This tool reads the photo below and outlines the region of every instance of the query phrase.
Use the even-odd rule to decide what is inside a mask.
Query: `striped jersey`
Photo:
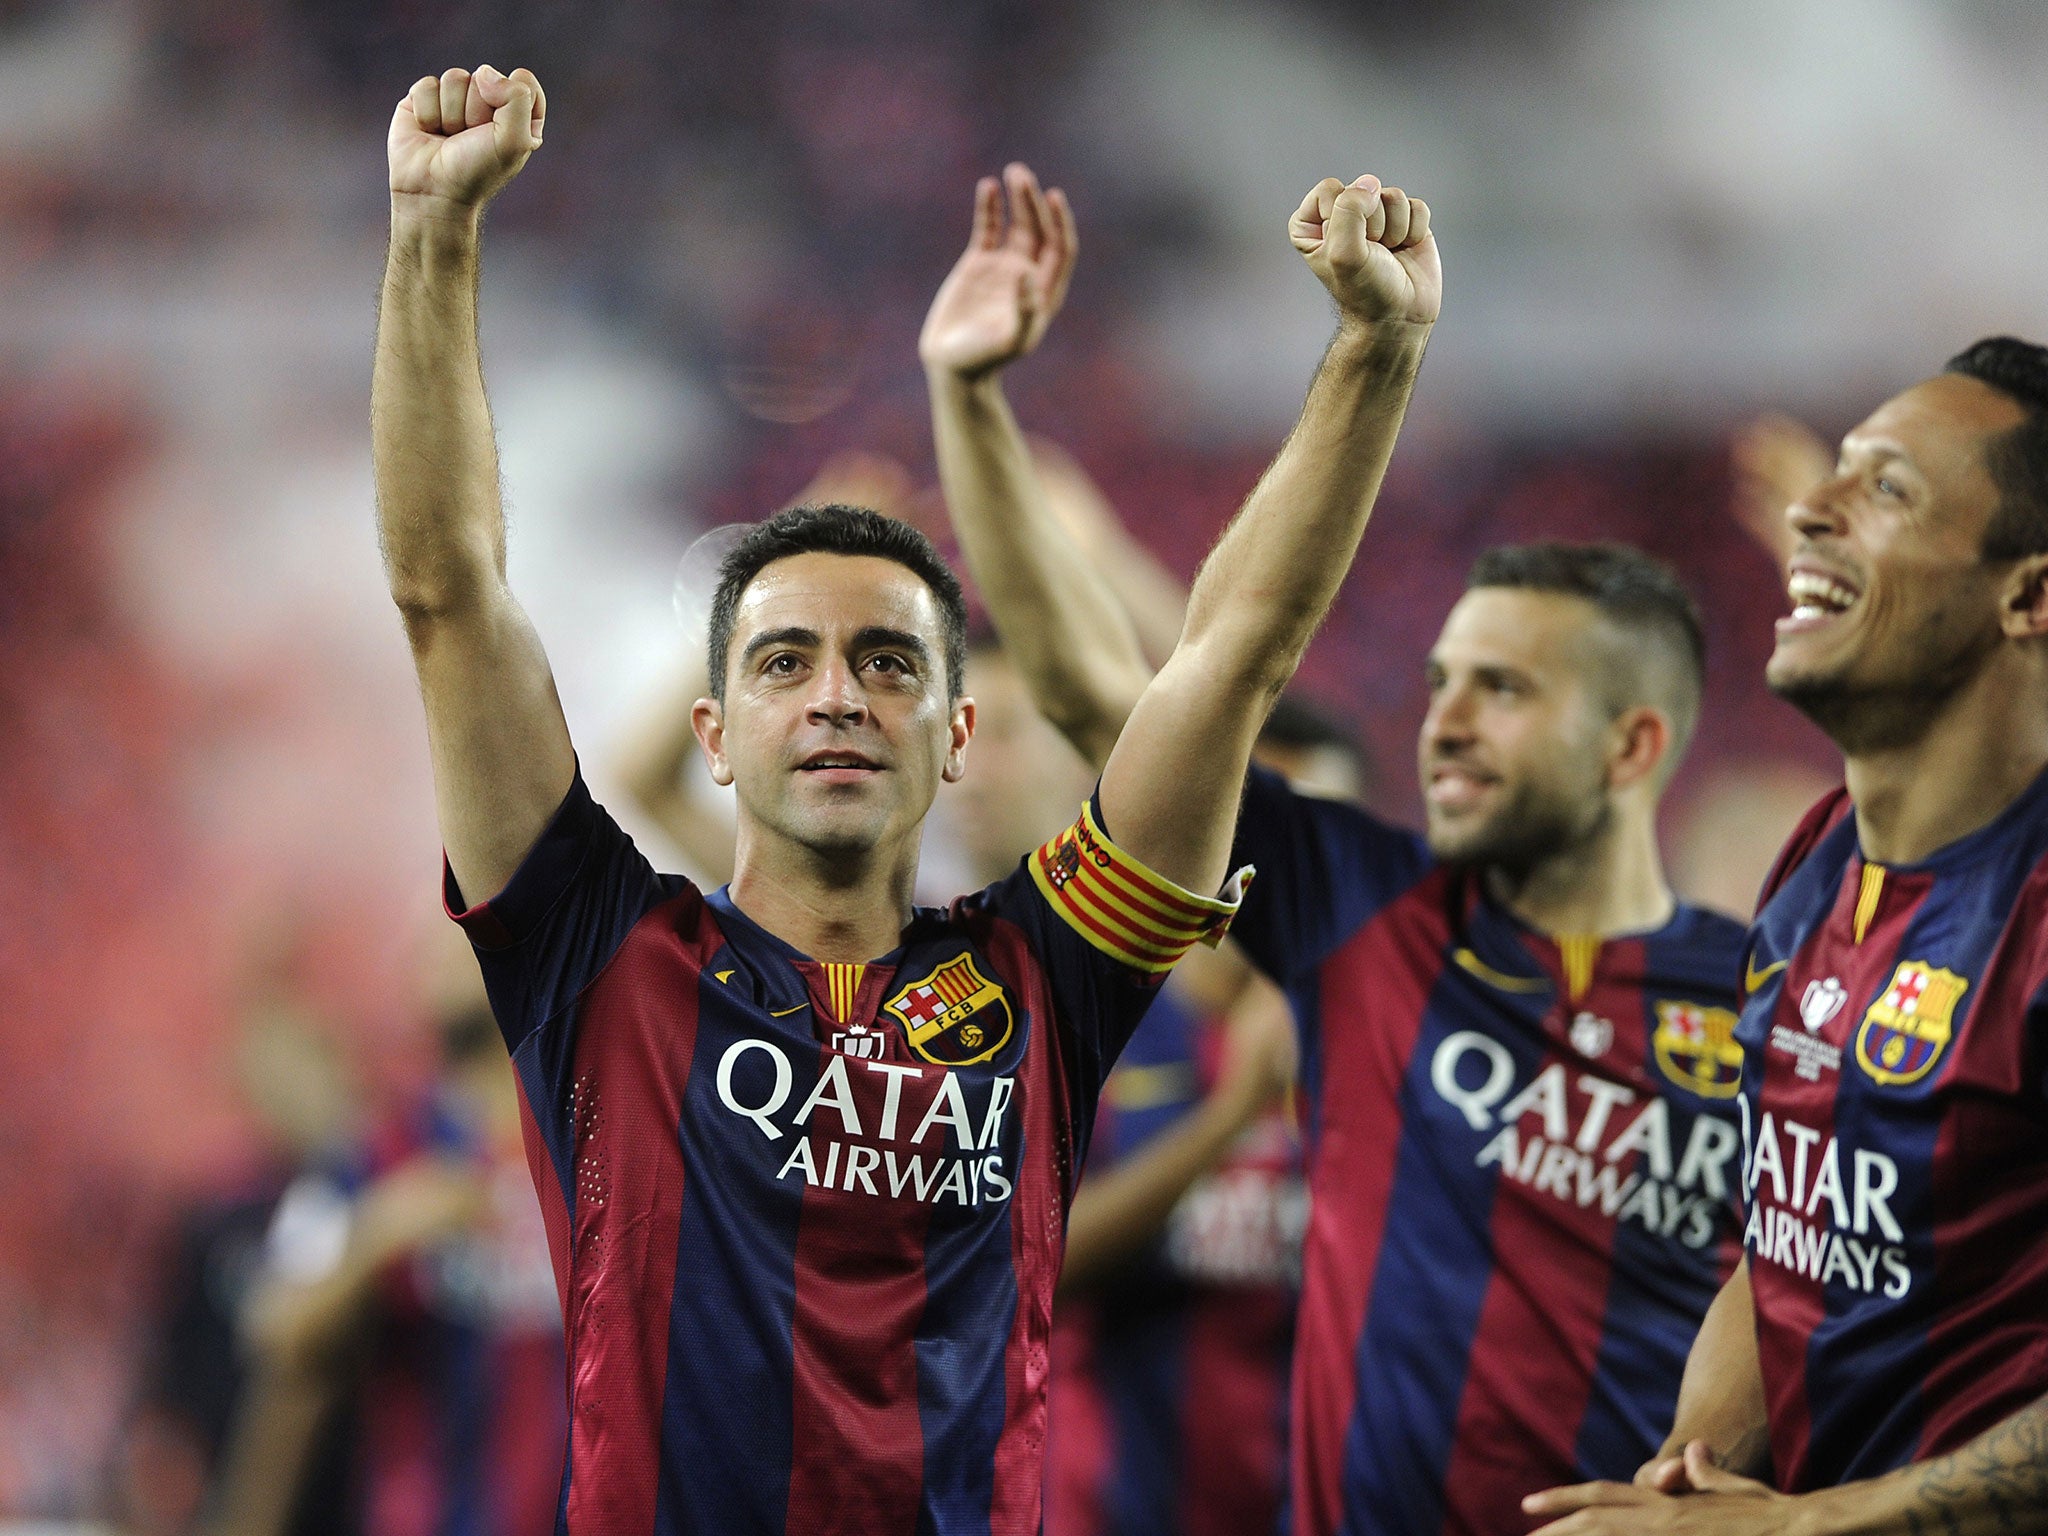
[[[1103,1077],[1175,957],[1231,910],[1171,888],[1111,844],[1094,810],[1001,881],[945,910],[917,909],[893,952],[868,964],[819,964],[752,922],[728,897],[655,872],[578,780],[504,892],[466,911],[450,874],[446,900],[472,939],[522,1087],[530,1167],[541,1199],[567,1331],[570,1430],[556,1530],[606,1536],[659,1532],[1029,1533],[1038,1529],[1050,1311],[1067,1204]]]
[[[1747,1217],[1744,1237],[1778,1486],[1797,1491],[1865,1478],[1951,1450],[2040,1397],[2048,1377],[2048,773],[1988,825],[1913,866],[1883,866],[1863,858],[1847,790],[1833,791],[1801,823],[1767,886],[1746,959],[1742,1025]]]
[[[1741,1058],[1732,1037],[1742,929],[1730,919],[1684,906],[1658,931],[1609,941],[1544,938],[1488,899],[1475,872],[1434,862],[1422,840],[1348,806],[1304,797],[1257,769],[1249,786],[1236,851],[1262,871],[1233,931],[1258,964],[1290,990],[1302,1030],[1301,1082],[1311,1203],[1292,1389],[1291,1507],[1297,1533],[1492,1536],[1530,1529],[1520,1498],[1545,1487],[1600,1477],[1627,1480],[1663,1440],[1692,1336],[1735,1259],[1739,1137],[1733,1117]]]
[[[1286,1388],[1305,1201],[1297,1140],[1286,1112],[1276,1109],[1249,1126],[1216,1169],[1197,1181],[1178,1202],[1160,1237],[1117,1267],[1063,1293],[1055,1321],[1045,1536],[1273,1536],[1283,1503]],[[1169,987],[1141,1023],[1105,1084],[1082,1185],[1136,1155],[1198,1107],[1213,1084],[1222,1031],[1198,1019]]]

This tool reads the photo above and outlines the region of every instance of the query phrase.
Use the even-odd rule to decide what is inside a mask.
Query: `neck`
[[[1867,860],[1887,864],[1914,864],[1994,820],[2048,765],[2048,712],[2016,701],[2038,700],[2044,679],[2016,659],[1991,663],[1929,714],[1924,729],[1910,742],[1845,755],[1845,777],[1856,812],[1860,845]]]
[[[1669,921],[1677,905],[1663,873],[1654,827],[1654,806],[1619,805],[1606,828],[1585,841],[1551,855],[1523,873],[1488,865],[1483,874],[1489,894],[1527,925],[1546,935],[1594,935],[1602,937],[1655,930]]]
[[[898,846],[877,847],[855,855],[826,854],[750,824],[743,817],[735,850],[735,873],[729,887],[730,900],[749,918],[813,960],[861,964],[896,947],[911,914],[920,840],[915,831]]]

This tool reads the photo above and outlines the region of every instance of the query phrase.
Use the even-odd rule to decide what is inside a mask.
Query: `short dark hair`
[[[750,529],[723,558],[709,617],[707,641],[712,695],[722,703],[735,613],[745,589],[766,566],[781,559],[812,552],[884,558],[908,568],[928,585],[939,605],[949,701],[964,691],[967,612],[962,586],[928,537],[915,527],[867,508],[833,503],[801,505],[781,511]]]
[[[1466,589],[1503,588],[1559,593],[1580,598],[1591,604],[1625,638],[1621,664],[1609,669],[1610,704],[1618,711],[1653,699],[1670,714],[1676,739],[1668,760],[1674,767],[1696,725],[1704,686],[1706,653],[1702,618],[1691,596],[1670,566],[1640,550],[1617,543],[1539,542],[1489,548],[1471,566]]]
[[[2025,410],[2024,420],[1986,445],[1986,463],[2001,500],[1984,535],[1983,556],[1998,562],[2048,552],[2048,348],[2007,336],[1982,339],[1948,361],[1944,371],[1975,379],[2008,397]]]

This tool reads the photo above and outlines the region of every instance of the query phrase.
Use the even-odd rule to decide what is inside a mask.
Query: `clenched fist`
[[[1442,292],[1441,268],[1426,204],[1365,174],[1349,184],[1328,177],[1308,193],[1288,224],[1291,241],[1332,295],[1346,319],[1369,324],[1431,325],[1438,317]]]
[[[1029,167],[1014,162],[1006,168],[1002,187],[991,177],[977,183],[970,243],[936,294],[919,339],[920,356],[927,369],[975,379],[1033,350],[1062,303],[1072,274],[1078,245],[1074,219],[1063,191],[1044,192]]]
[[[456,68],[418,80],[394,113],[387,140],[393,201],[415,203],[422,212],[477,211],[518,172],[543,138],[546,98],[534,74],[523,68],[506,75],[487,65],[472,72]]]

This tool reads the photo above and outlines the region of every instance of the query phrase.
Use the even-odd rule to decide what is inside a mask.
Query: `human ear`
[[[2008,638],[2022,639],[2048,634],[2048,554],[2027,556],[2016,562],[2001,589],[2000,609],[2002,630]]]
[[[949,745],[942,772],[944,782],[957,782],[964,775],[967,747],[976,725],[976,704],[970,697],[964,696],[955,703],[949,729]]]
[[[732,786],[734,778],[724,747],[724,729],[722,705],[716,700],[707,697],[698,699],[691,708],[691,723],[713,781],[722,787]]]
[[[1610,728],[1608,779],[1611,788],[1621,789],[1651,778],[1663,763],[1671,748],[1673,734],[1670,720],[1660,711],[1648,706],[1635,706],[1624,711],[1614,719]]]

